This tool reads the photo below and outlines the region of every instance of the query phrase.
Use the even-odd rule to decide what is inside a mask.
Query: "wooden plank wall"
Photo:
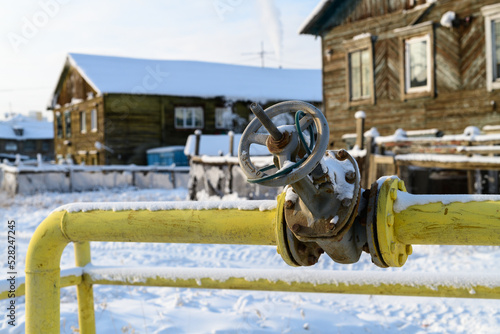
[[[191,128],[184,129],[175,127],[175,107],[202,107],[204,112],[204,124],[201,130],[205,134],[216,134],[227,133],[228,130],[215,128],[215,107],[225,107],[226,101],[222,98],[207,98],[170,96],[124,95],[108,94],[105,98],[106,103],[105,116],[105,144],[114,149],[114,154],[106,153],[106,164],[146,164],[146,150],[155,147],[175,145],[185,145],[188,136],[194,133],[195,129]],[[236,101],[232,106],[233,112],[248,121],[250,101]],[[270,102],[262,106],[265,108],[275,102]]]
[[[409,9],[417,5],[419,1],[401,0],[388,0],[384,1],[376,0],[347,0],[348,4],[345,7],[344,11],[338,16],[346,23],[354,22],[368,18],[377,17]]]
[[[85,100],[87,99],[87,94],[91,92],[96,97],[96,92],[83,78],[74,68],[69,68],[65,74],[66,76],[63,83],[56,103],[62,106],[66,104],[71,102],[72,98],[75,98]]]
[[[486,71],[484,21],[480,10],[483,6],[498,2],[491,0],[464,0],[460,1],[440,0],[429,10],[421,9],[414,9],[403,12],[401,8],[409,5],[402,2],[366,0],[356,7],[352,17],[367,17],[352,23],[347,22],[324,34],[322,41],[323,55],[323,83],[325,112],[331,128],[330,141],[331,147],[338,148],[342,147],[341,135],[355,132],[354,112],[362,109],[367,113],[366,128],[376,127],[382,135],[392,134],[398,128],[413,130],[429,128],[438,128],[449,134],[463,132],[464,128],[470,125],[481,127],[488,124],[500,124],[500,116],[496,107],[500,102],[500,92],[486,92]],[[401,49],[394,29],[408,26],[414,22],[419,22],[434,21],[435,91],[435,96],[401,101],[399,73]],[[369,104],[349,108],[346,96],[346,74],[347,64],[342,42],[362,33],[371,32],[374,42],[374,85],[376,101],[374,106]],[[440,26],[439,22],[443,14],[450,10],[455,11],[460,19],[471,14],[472,18],[471,24],[450,29]],[[374,7],[387,14],[375,17]]]
[[[227,133],[229,129],[215,129],[215,108],[219,107],[232,106],[233,112],[243,120],[241,132],[248,121],[250,112],[249,107],[253,101],[225,101],[223,97],[207,98],[150,95],[114,94],[106,94],[87,100],[87,92],[95,93],[87,82],[79,74],[76,70],[71,68],[62,75],[65,76],[57,103],[61,105],[54,112],[54,120],[57,112],[61,112],[63,124],[63,138],[57,138],[56,122],[54,121],[55,147],[55,154],[65,157],[70,154],[78,164],[83,161],[87,164],[93,163],[97,150],[97,164],[146,164],[146,150],[154,147],[177,145],[185,145],[188,136],[194,133],[194,128],[184,129],[175,127],[175,107],[202,107],[204,111],[204,124],[201,130],[206,134],[220,134]],[[96,107],[98,114],[98,132],[91,132],[91,111]],[[72,133],[70,137],[66,136],[64,117],[66,111],[71,112],[71,125]],[[85,111],[87,130],[83,134],[80,130],[80,111]],[[97,141],[113,150],[113,152],[95,146]],[[269,101],[261,107],[266,108],[280,101]],[[80,98],[83,102],[71,104],[72,98]],[[322,104],[309,101],[320,108]]]
[[[104,106],[102,97],[97,97],[85,101],[76,105],[64,106],[54,110],[54,145],[55,155],[61,155],[65,158],[69,154],[73,156],[77,163],[81,162],[82,157],[78,156],[78,151],[98,151],[95,145],[96,141],[104,144]],[[57,138],[56,115],[57,112],[61,112],[63,125],[63,138]],[[71,115],[71,137],[67,137],[66,134],[64,115],[65,111],[70,111]],[[91,131],[91,109],[97,109],[97,132]],[[80,127],[80,112],[85,110],[87,132],[82,133]],[[104,156],[97,154],[98,164],[105,164]],[[90,165],[90,160],[85,162]]]

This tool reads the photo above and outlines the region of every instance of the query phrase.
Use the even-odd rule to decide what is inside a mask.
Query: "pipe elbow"
[[[61,256],[64,249],[71,240],[64,234],[64,219],[67,213],[66,211],[53,211],[47,218],[42,221],[35,231],[30,241],[28,248],[26,260],[26,273],[40,272],[56,270],[59,270]]]

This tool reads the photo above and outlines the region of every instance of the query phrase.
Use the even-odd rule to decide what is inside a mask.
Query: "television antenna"
[[[273,54],[274,52],[265,51],[264,48],[264,44],[265,43],[261,42],[261,50],[260,52],[256,52],[242,53],[242,55],[259,55],[261,59],[261,67],[264,68],[265,66],[265,55],[268,54]]]

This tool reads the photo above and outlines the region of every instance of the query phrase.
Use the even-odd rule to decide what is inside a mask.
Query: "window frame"
[[[231,115],[233,112],[233,111],[231,107],[215,107],[214,112],[214,116],[215,128],[218,129],[227,129],[231,127],[226,127],[223,121],[223,116],[225,112],[229,112]],[[218,123],[218,119],[220,117],[221,118],[220,120],[222,124],[222,126],[219,126]],[[218,111],[222,113],[220,115],[219,117],[218,118]]]
[[[500,73],[496,73],[496,69],[494,65],[494,61],[497,61],[495,51],[493,47],[493,40],[495,36],[493,29],[493,25],[497,20],[500,25],[500,4],[493,4],[481,8],[481,12],[484,17],[485,28],[486,60],[486,81],[487,90],[490,91],[500,89]]]
[[[345,52],[346,80],[346,99],[348,106],[371,105],[375,105],[375,88],[374,67],[373,44],[373,40],[371,35],[367,35],[367,36],[344,41],[343,45]],[[353,99],[351,87],[352,87],[351,64],[351,55],[357,52],[361,52],[365,50],[368,51],[369,60],[368,61],[370,65],[368,69],[369,71],[370,83],[369,81],[370,94],[368,95]]]
[[[400,66],[399,68],[401,100],[405,100],[426,97],[435,97],[435,57],[434,34],[434,24],[431,20],[417,25],[396,29],[394,31],[397,36],[398,34],[399,40]],[[427,44],[427,85],[423,87],[408,88],[409,84],[409,79],[410,69],[409,65],[408,42],[416,42],[426,40]]]
[[[79,112],[80,118],[80,133],[84,134],[87,133],[87,128],[86,115],[86,111],[84,110]]]
[[[91,110],[91,119],[90,124],[91,128],[91,132],[97,132],[98,130],[98,117],[97,110],[98,109],[94,108],[92,109]]]
[[[429,92],[431,89],[431,70],[432,66],[431,61],[431,40],[429,34],[426,34],[422,36],[417,36],[405,39],[405,50],[404,48],[405,56],[405,69],[404,67],[405,75],[405,82],[404,80],[405,88],[405,92],[408,94],[424,92]],[[427,42],[426,43],[426,51],[427,57],[426,62],[427,68],[426,72],[427,76],[427,82],[425,86],[415,87],[411,87],[410,66],[410,53],[408,52],[410,45],[418,43],[423,41]]]
[[[5,151],[12,152],[17,152],[19,150],[19,146],[17,142],[15,141],[6,141],[4,147]]]
[[[23,144],[23,151],[31,153],[37,151],[37,145],[35,140],[25,140]]]
[[[64,111],[64,138],[71,138],[72,136],[72,125],[71,114],[71,110],[68,110]],[[69,128],[69,132],[68,134],[68,130]],[[69,119],[69,123],[68,121]]]
[[[55,121],[56,127],[55,131],[56,137],[60,139],[64,138],[64,130],[62,113],[58,111],[58,112],[55,113]]]
[[[204,126],[204,111],[203,107],[199,106],[179,106],[174,108],[174,127],[177,129],[202,129]],[[187,125],[187,119],[186,114],[188,110],[192,110],[193,112],[192,117],[193,125]],[[177,114],[181,110],[183,114],[182,121],[183,119],[183,125],[181,126],[177,124],[177,118],[178,120]],[[201,113],[201,125],[197,126],[196,123],[196,115],[197,111]]]

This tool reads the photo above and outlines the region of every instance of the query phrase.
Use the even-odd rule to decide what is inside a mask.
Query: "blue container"
[[[148,165],[169,166],[175,164],[175,166],[189,166],[189,162],[188,159],[184,153],[184,146],[170,146],[166,147],[163,147],[151,149],[147,151],[147,161]]]

